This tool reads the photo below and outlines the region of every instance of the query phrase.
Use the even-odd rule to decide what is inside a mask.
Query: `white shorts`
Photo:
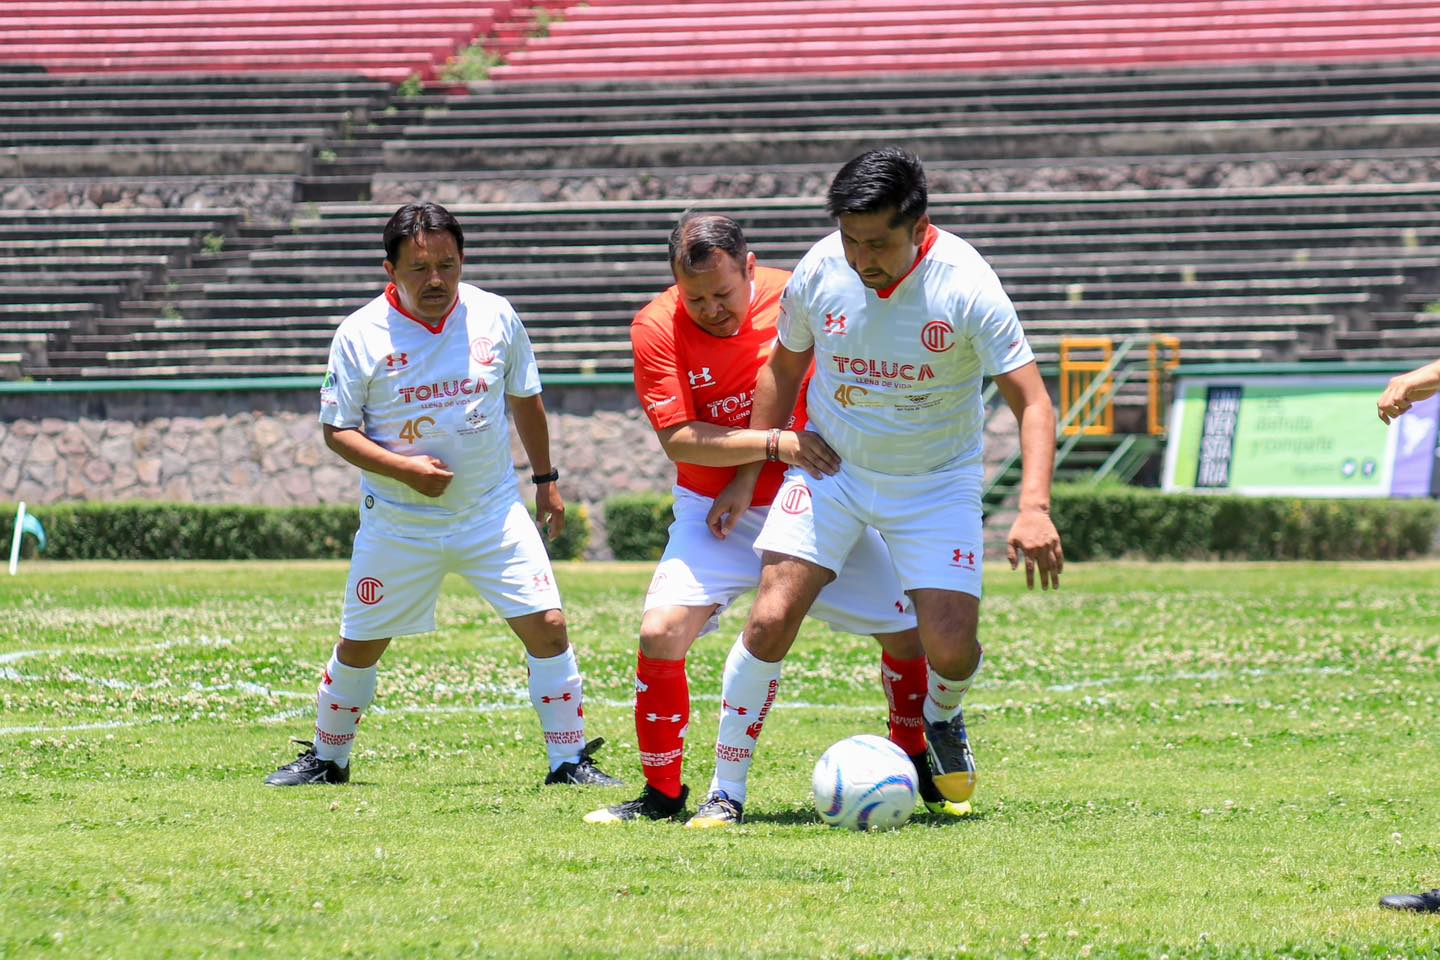
[[[900,583],[906,592],[919,588],[933,588],[963,592],[980,598],[983,551],[981,492],[983,469],[978,463],[922,475],[885,475],[845,463],[837,474],[817,480],[795,468],[788,473],[755,546],[757,552],[769,551],[800,558],[832,570],[838,570],[871,526],[883,536]]]
[[[741,595],[758,587],[762,565],[753,545],[764,524],[768,508],[750,508],[724,541],[713,536],[705,521],[713,500],[677,487],[668,542],[646,595],[645,610],[669,606],[700,607],[716,604],[719,608],[701,630],[701,636],[717,628],[720,615]],[[911,607],[896,579],[883,541],[873,530],[862,533],[835,579],[823,589],[808,614],[837,630],[858,634],[895,633],[915,627],[916,622]]]
[[[355,538],[340,631],[342,637],[353,640],[369,640],[434,631],[437,598],[445,575],[453,572],[464,578],[506,620],[562,606],[551,565],[538,531],[524,504],[518,499],[503,501],[459,528],[438,534],[431,529],[406,537],[383,524],[362,522]]]

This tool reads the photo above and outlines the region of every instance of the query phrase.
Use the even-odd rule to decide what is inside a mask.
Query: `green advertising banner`
[[[1375,401],[1389,377],[1375,375],[1251,376],[1239,375],[1182,378],[1177,384],[1163,478],[1165,490],[1326,497],[1382,497],[1392,495],[1399,429],[1384,425],[1376,416]],[[1415,460],[1426,465],[1425,489],[1434,441],[1431,431],[1430,450]],[[1406,427],[1420,427],[1423,414]]]

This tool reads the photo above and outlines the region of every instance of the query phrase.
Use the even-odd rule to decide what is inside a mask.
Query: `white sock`
[[[716,746],[716,763],[710,791],[722,790],[732,799],[742,803],[746,800],[748,774],[758,736],[777,694],[782,664],[759,660],[745,648],[742,633],[730,651],[725,666],[722,685],[722,706]]]
[[[972,685],[984,664],[984,656],[982,651],[974,669],[969,676],[961,680],[956,680],[943,677],[931,666],[928,671],[928,687],[927,696],[923,706],[923,715],[927,723],[942,723],[950,720],[959,712],[963,698]]]
[[[332,761],[342,767],[348,766],[356,731],[365,710],[374,699],[377,681],[377,667],[359,668],[348,666],[340,662],[333,652],[318,688],[315,751],[317,758]]]
[[[568,647],[563,653],[553,657],[540,659],[527,654],[530,698],[539,718],[552,771],[564,763],[578,761],[585,741],[582,696],[582,683],[573,647]]]

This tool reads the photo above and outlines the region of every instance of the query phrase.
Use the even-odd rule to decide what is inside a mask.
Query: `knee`
[[[941,676],[951,680],[964,680],[972,676],[979,666],[982,650],[978,642],[972,641],[967,644],[949,644],[939,649],[926,651],[931,668]]]
[[[538,658],[554,657],[563,654],[569,646],[566,620],[562,611],[557,609],[553,609],[544,612],[541,616],[538,635],[532,643],[528,645],[530,653]]]
[[[675,624],[644,621],[641,627],[639,642],[640,652],[647,658],[661,660],[684,660],[694,639],[683,628]]]

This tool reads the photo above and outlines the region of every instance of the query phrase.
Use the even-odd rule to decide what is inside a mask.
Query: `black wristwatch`
[[[532,482],[537,485],[556,482],[559,477],[559,473],[558,469],[552,469],[549,473],[543,474],[536,474],[532,475]]]

